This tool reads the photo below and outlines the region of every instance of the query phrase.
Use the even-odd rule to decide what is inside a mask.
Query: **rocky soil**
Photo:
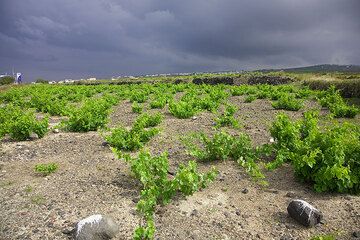
[[[68,233],[77,221],[94,214],[103,214],[111,216],[119,225],[120,232],[116,239],[131,239],[133,231],[142,219],[136,214],[135,205],[139,198],[140,184],[131,175],[126,163],[115,158],[109,147],[103,144],[104,140],[99,132],[77,133],[62,132],[57,133],[49,132],[44,138],[20,142],[2,141],[0,150],[0,239],[69,239]],[[353,239],[352,232],[360,230],[360,197],[346,194],[315,193],[309,185],[297,181],[290,166],[286,165],[272,172],[265,172],[270,186],[264,187],[252,181],[243,170],[233,162],[214,162],[220,173],[218,177],[209,187],[186,198],[179,197],[166,206],[158,207],[156,217],[156,239],[308,239],[315,235],[332,233],[337,235],[337,239]],[[146,147],[155,154],[168,150],[172,169],[191,159],[180,140],[181,136],[196,131],[213,132],[214,114],[205,112],[198,115],[193,119],[177,119],[170,115],[165,107],[162,111],[166,117],[160,126],[162,132],[152,139]],[[240,108],[236,116],[243,125],[242,130],[250,135],[255,145],[270,142],[269,126],[279,111],[272,108],[269,100],[257,100],[251,103],[245,104],[242,97],[231,97],[230,100]],[[289,203],[294,198],[303,198],[325,214],[322,223],[312,228],[303,227],[289,217],[286,210]],[[131,103],[123,102],[114,108],[109,126],[122,125],[130,127],[137,115],[131,112]],[[60,166],[56,172],[46,177],[38,175],[34,172],[34,164],[56,162]],[[306,108],[320,108],[315,102],[308,102]],[[294,118],[301,117],[302,112],[288,112]],[[204,171],[210,168],[209,164],[199,164],[200,169]],[[53,118],[54,125],[60,119]],[[359,122],[359,116],[354,121]]]

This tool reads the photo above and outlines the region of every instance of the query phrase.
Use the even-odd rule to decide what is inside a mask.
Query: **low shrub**
[[[177,118],[184,119],[189,118],[195,115],[195,114],[198,110],[197,108],[193,106],[193,103],[184,101],[177,101],[179,102],[171,101],[169,105],[169,110],[171,114]]]
[[[276,119],[271,128],[271,134],[276,141],[275,146],[277,153],[276,159],[267,166],[270,170],[279,166],[284,162],[288,161],[293,165],[296,175],[302,180],[313,183],[315,190],[321,192],[327,191],[360,193],[360,161],[360,130],[359,126],[346,123],[340,126],[336,125],[320,131],[318,120],[318,113],[314,112],[305,112],[303,120],[292,122],[287,115],[281,114]]]
[[[132,112],[135,113],[141,113],[143,110],[143,106],[137,102],[133,102],[132,105]]]
[[[239,122],[235,119],[234,115],[237,110],[237,108],[236,107],[232,105],[227,105],[229,106],[226,106],[224,113],[219,116],[216,120],[216,126],[214,127],[218,128],[226,126],[231,126],[235,128],[238,128],[239,126]]]
[[[250,103],[257,99],[258,98],[254,95],[248,95],[245,99],[244,103],[245,102],[246,103]]]
[[[137,157],[131,158],[129,155],[125,156],[125,160],[130,163],[131,169],[136,178],[140,180],[143,187],[140,199],[136,206],[138,212],[144,217],[145,223],[137,228],[134,233],[134,239],[142,240],[143,239],[153,239],[155,231],[154,215],[156,206],[159,204],[168,204],[178,191],[186,196],[191,195],[195,192],[205,187],[214,180],[217,174],[217,170],[213,169],[205,174],[198,173],[196,162],[191,161],[186,165],[180,165],[173,179],[168,178],[169,164],[166,152],[159,156],[151,156],[150,152],[141,151]]]
[[[297,99],[292,95],[288,94],[283,94],[285,95],[281,95],[279,99],[277,101],[272,103],[272,106],[276,109],[281,109],[293,111],[297,111],[303,107],[303,102]]]
[[[349,118],[353,118],[359,113],[359,109],[354,106],[348,106],[345,102],[343,98],[341,96],[339,90],[336,90],[335,86],[331,86],[328,90],[320,92],[317,97],[321,105],[321,106],[329,108],[330,112],[334,115],[335,118],[342,118],[340,117]]]
[[[5,134],[9,134],[12,139],[19,141],[23,141],[29,139],[32,133],[36,133],[39,138],[45,137],[44,136],[48,131],[48,118],[46,117],[41,120],[37,119],[34,112],[29,110],[25,111],[17,106],[8,105],[0,108],[0,138],[4,136]]]
[[[65,123],[66,127],[69,131],[78,132],[96,131],[100,128],[104,127],[108,121],[108,116],[110,113],[110,108],[113,103],[108,101],[105,99],[98,99],[96,100],[90,100],[86,101],[82,107],[73,110],[70,114],[69,119]]]
[[[44,176],[50,175],[50,174],[55,172],[58,168],[58,165],[55,163],[50,163],[46,164],[36,164],[34,168],[35,172],[40,174]]]
[[[129,130],[123,127],[118,127],[114,129],[113,129],[110,135],[106,137],[106,141],[110,144],[109,145],[115,148],[120,151],[132,151],[137,150],[141,148],[154,136],[159,133],[159,129],[153,128],[146,130],[142,128],[137,128]]]
[[[264,152],[259,149],[253,149],[250,138],[248,135],[242,133],[237,136],[232,136],[225,132],[221,131],[216,133],[211,139],[203,133],[186,138],[183,141],[187,148],[189,153],[200,161],[231,160],[237,161],[238,164],[246,169],[247,172],[255,179],[261,179],[265,178],[256,162],[260,156]],[[196,141],[200,141],[200,146],[196,145]]]

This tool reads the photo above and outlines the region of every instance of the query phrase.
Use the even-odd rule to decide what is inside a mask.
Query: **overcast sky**
[[[133,74],[233,70],[300,66],[325,63],[342,64],[360,64],[360,0],[166,0],[160,1],[154,0],[0,0],[0,72],[11,72],[12,67],[24,74],[25,80],[31,81],[39,77],[56,80],[68,78],[107,77]]]

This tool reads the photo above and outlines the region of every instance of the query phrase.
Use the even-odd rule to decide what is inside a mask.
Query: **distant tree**
[[[38,78],[38,80],[37,78],[35,82],[38,83],[48,84],[50,82],[46,80],[41,78]]]
[[[9,76],[3,76],[5,77],[1,77],[0,80],[0,85],[4,85],[14,83],[15,79],[13,77]]]

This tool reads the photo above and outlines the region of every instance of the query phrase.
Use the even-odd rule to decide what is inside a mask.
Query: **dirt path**
[[[97,132],[81,133],[62,133],[50,133],[42,139],[22,142],[2,142],[0,161],[0,239],[65,239],[69,238],[62,231],[69,229],[79,220],[93,214],[100,213],[112,216],[120,224],[120,233],[117,239],[131,239],[132,233],[140,220],[135,211],[135,206],[139,195],[140,185],[131,175],[127,165],[122,161],[116,159],[108,147],[102,145],[103,139]],[[234,162],[216,162],[216,166],[220,171],[220,177],[206,189],[186,199],[176,199],[167,206],[159,207],[156,215],[157,239],[279,239],[285,235],[296,239],[308,239],[314,235],[328,233],[339,233],[339,239],[351,239],[351,233],[360,228],[360,197],[343,194],[318,194],[305,184],[297,182],[290,166],[285,166],[273,172],[266,172],[269,187],[265,188],[255,184]],[[191,159],[186,153],[179,139],[184,134],[196,131],[212,132],[214,115],[206,112],[199,114],[196,119],[176,119],[164,109],[165,119],[160,125],[161,133],[151,140],[146,147],[154,153],[168,151],[172,168]],[[258,100],[244,105],[242,97],[231,97],[230,100],[239,107],[237,116],[244,125],[243,131],[247,132],[256,144],[268,143],[270,136],[268,129],[271,122],[279,111],[273,109],[268,100]],[[324,223],[309,229],[300,226],[287,216],[286,207],[290,200],[296,196],[305,199],[323,212],[325,217]],[[131,103],[123,102],[115,108],[109,126],[120,124],[130,127],[137,115],[131,112]],[[46,177],[37,176],[33,170],[35,163],[57,162],[59,166],[58,172]],[[302,112],[290,112],[293,118],[301,117]],[[316,103],[308,102],[306,109],[318,107]],[[201,170],[209,169],[210,165],[198,164]]]

